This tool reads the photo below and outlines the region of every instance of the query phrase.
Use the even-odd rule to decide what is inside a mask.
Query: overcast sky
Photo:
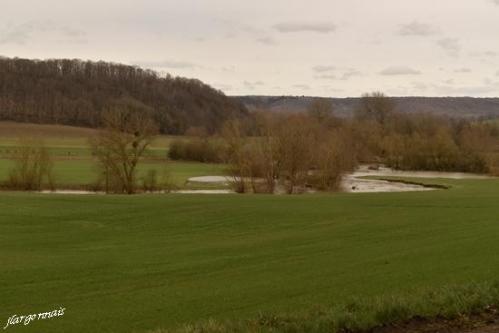
[[[357,96],[367,91],[380,90],[390,95],[463,96],[499,96],[499,0],[225,0],[2,0],[0,11],[0,56],[35,58],[74,58],[111,61],[138,65],[174,75],[198,78],[231,95],[263,94],[274,95]]]

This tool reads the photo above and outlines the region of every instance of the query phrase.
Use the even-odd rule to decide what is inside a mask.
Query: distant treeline
[[[338,117],[332,103],[326,99],[315,100],[305,112],[270,112],[266,110],[252,112],[254,122],[229,121],[218,135],[221,140],[203,137],[186,141],[179,140],[171,144],[169,158],[176,160],[188,160],[206,162],[224,161],[231,165],[233,174],[244,179],[254,179],[270,177],[265,192],[273,192],[273,181],[289,185],[292,193],[309,185],[319,188],[334,189],[343,173],[352,169],[359,163],[382,164],[401,170],[422,170],[485,173],[499,175],[499,120],[487,120],[458,119],[426,113],[406,113],[398,111],[392,99],[379,92],[362,95],[352,117],[346,118]]]
[[[91,127],[100,127],[102,113],[117,102],[127,101],[149,108],[162,133],[181,134],[190,129],[200,129],[212,134],[228,119],[248,116],[248,111],[241,103],[227,97],[221,92],[197,80],[170,76],[160,77],[156,72],[131,66],[111,63],[63,59],[51,60],[37,60],[0,58],[0,119],[21,122],[44,123]]]
[[[446,97],[390,97],[391,102],[394,104],[395,111],[405,113],[426,113],[441,116],[446,116],[455,118],[478,119],[486,119],[499,117],[499,98]],[[362,98],[325,98],[301,96],[241,96],[234,98],[240,101],[250,110],[256,110],[263,109],[275,112],[292,113],[306,112],[314,102],[327,102],[331,104],[335,111],[336,116],[347,118],[353,117],[357,109],[361,106]]]

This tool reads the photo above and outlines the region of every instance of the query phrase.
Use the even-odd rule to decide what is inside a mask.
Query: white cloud
[[[409,67],[401,66],[399,67],[395,66],[391,66],[393,67],[388,67],[383,70],[378,74],[386,76],[408,75],[420,75],[421,73],[420,71],[413,69]]]
[[[282,23],[274,25],[273,28],[278,31],[282,33],[310,32],[316,33],[320,33],[325,34],[333,32],[337,29],[336,25],[328,22],[306,23],[308,22],[289,22],[285,23]]]

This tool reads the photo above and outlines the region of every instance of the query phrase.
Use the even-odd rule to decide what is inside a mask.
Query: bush
[[[162,191],[171,192],[175,187],[171,181],[169,172],[165,169],[162,175],[158,175],[158,171],[155,169],[150,169],[142,178],[142,190],[145,192],[150,192],[150,193]]]
[[[195,161],[205,163],[218,163],[222,162],[222,153],[223,149],[221,145],[206,138],[193,138],[195,139],[185,140],[179,139],[172,142],[169,148],[168,157],[173,160]]]
[[[41,191],[45,185],[46,186],[53,190],[55,186],[53,172],[52,173],[53,164],[49,153],[46,147],[40,142],[33,140],[21,140],[18,148],[11,157],[14,162],[14,167],[10,170],[7,183],[6,184],[7,188],[11,189],[27,191]]]

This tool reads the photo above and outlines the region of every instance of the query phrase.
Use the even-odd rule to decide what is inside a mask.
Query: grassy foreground
[[[399,327],[398,332],[405,331],[399,326],[412,320],[432,322],[434,320],[459,320],[461,325],[468,321],[474,326],[468,318],[485,312],[491,308],[499,306],[499,283],[489,283],[475,283],[457,286],[453,285],[435,289],[419,290],[395,296],[385,296],[369,298],[357,298],[345,303],[333,305],[328,307],[316,307],[291,314],[261,314],[256,318],[248,320],[230,321],[209,320],[202,323],[189,324],[179,328],[154,330],[149,333],[289,333],[294,332],[322,333],[357,332],[366,332],[372,329],[395,325]]]
[[[403,298],[414,290],[442,288],[447,285],[467,284],[473,281],[495,281],[499,273],[497,254],[499,250],[499,180],[430,180],[453,186],[450,190],[412,193],[353,194],[291,196],[239,195],[208,196],[198,195],[77,196],[0,193],[0,321],[5,323],[10,316],[42,312],[65,307],[65,316],[6,329],[12,332],[141,332],[163,328],[171,328],[209,319],[235,321],[258,317],[259,313],[298,313],[319,305],[327,307],[344,304],[353,298],[368,299],[390,295]]]

